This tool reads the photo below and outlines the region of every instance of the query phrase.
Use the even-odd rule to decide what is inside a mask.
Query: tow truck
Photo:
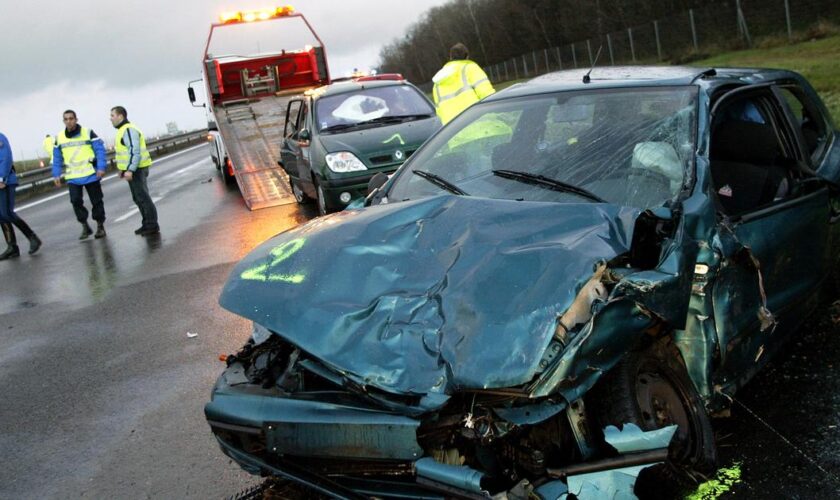
[[[265,10],[227,12],[220,15],[219,21],[211,24],[202,61],[203,78],[189,82],[188,95],[193,106],[206,108],[212,157],[227,184],[237,184],[247,207],[252,210],[295,202],[287,177],[278,163],[283,139],[287,103],[310,89],[331,83],[324,45],[305,17],[289,5]],[[206,103],[197,105],[194,85],[200,82],[205,86]]]

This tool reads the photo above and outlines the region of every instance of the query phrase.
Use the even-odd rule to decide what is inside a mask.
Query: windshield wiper
[[[371,124],[394,123],[399,123],[412,120],[431,117],[433,115],[427,114],[424,115],[419,114],[415,115],[388,115],[357,123],[359,124]]]
[[[430,118],[434,116],[434,114],[410,114],[406,115],[394,115],[390,118],[400,119],[401,121],[405,121],[421,119]]]
[[[435,174],[426,171],[418,170],[412,170],[411,172],[429,181],[433,184],[453,194],[464,196],[470,196],[466,192],[450,182]]]
[[[353,123],[351,124],[339,124],[326,127],[319,131],[323,133],[326,132],[333,132],[347,129],[356,127],[361,124],[357,123]]]
[[[362,127],[370,125],[393,123],[399,123],[421,119],[429,118],[433,116],[432,114],[417,114],[413,115],[390,115],[350,124],[338,124],[321,129],[321,132],[333,132],[358,127]]]
[[[540,175],[519,171],[505,170],[492,170],[492,173],[497,176],[522,182],[547,187],[556,191],[572,193],[596,202],[603,203],[608,203],[603,199],[587,190],[565,182],[553,179]]]

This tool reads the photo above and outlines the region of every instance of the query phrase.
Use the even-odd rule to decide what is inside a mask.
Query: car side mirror
[[[310,132],[306,129],[304,129],[300,131],[298,135],[299,141],[304,142],[308,142],[311,140],[311,136]]]
[[[382,172],[378,172],[370,179],[368,184],[367,191],[368,196],[383,186],[388,180],[390,177]]]

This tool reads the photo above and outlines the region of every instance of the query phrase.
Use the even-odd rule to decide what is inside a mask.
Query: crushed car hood
[[[442,395],[458,389],[510,387],[530,381],[538,371],[540,360],[555,330],[557,316],[570,306],[581,286],[591,277],[595,263],[628,252],[637,209],[594,203],[568,204],[525,202],[444,195],[340,213],[318,219],[276,236],[253,251],[234,268],[219,300],[223,307],[269,329],[356,382],[399,394]]]

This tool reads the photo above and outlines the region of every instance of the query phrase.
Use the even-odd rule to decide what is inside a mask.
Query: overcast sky
[[[109,108],[121,104],[128,109],[130,119],[149,135],[163,133],[167,122],[175,121],[183,131],[206,125],[203,109],[191,107],[186,95],[186,83],[201,77],[201,59],[210,23],[216,21],[221,11],[248,10],[290,3],[307,18],[326,46],[332,76],[341,76],[356,68],[367,68],[376,64],[380,47],[398,37],[430,7],[442,4],[447,0],[320,0],[273,2],[265,0],[131,0],[118,2],[107,0],[42,0],[34,1],[0,0],[0,131],[8,136],[17,159],[43,156],[40,144],[46,132],[54,134],[62,129],[61,112],[68,107],[76,110],[81,124],[93,129],[110,143],[115,133],[108,120]]]

